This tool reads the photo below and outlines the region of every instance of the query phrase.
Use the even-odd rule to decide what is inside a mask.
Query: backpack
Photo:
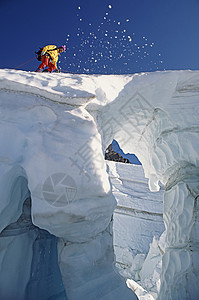
[[[35,50],[36,57],[38,61],[41,61],[41,55],[43,48],[40,48],[40,50],[36,52]]]

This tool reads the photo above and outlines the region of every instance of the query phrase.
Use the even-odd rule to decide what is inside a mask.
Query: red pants
[[[50,58],[44,55],[42,57],[41,55],[41,60],[42,62],[39,66],[38,68],[43,69],[46,67],[48,67],[47,71],[48,70],[50,72],[51,72],[56,69],[56,67],[51,61],[50,63]]]

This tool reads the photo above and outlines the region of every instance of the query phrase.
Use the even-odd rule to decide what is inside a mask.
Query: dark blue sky
[[[36,50],[48,44],[54,44],[58,45],[66,44],[67,50],[61,57],[59,67],[68,72],[87,73],[121,74],[147,71],[183,69],[199,69],[199,0],[110,0],[50,0],[46,1],[36,0],[32,1],[22,0],[0,0],[1,55],[0,68],[14,68],[33,58]],[[39,64],[36,59],[19,68],[25,70],[35,70]]]

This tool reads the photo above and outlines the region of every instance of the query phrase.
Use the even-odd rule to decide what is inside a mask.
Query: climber
[[[66,50],[66,45],[58,47],[54,45],[48,45],[44,47],[37,52],[36,51],[37,57],[37,59],[42,61],[40,62],[42,62],[37,69],[36,72],[51,72],[56,71],[54,72],[59,72],[58,68],[57,70],[57,63],[59,54]],[[44,70],[45,67],[47,67],[48,68]]]

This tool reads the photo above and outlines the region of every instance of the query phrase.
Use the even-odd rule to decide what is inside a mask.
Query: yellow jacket
[[[45,46],[42,50],[42,53],[40,54],[45,55],[46,53],[49,54],[53,64],[57,67],[58,56],[60,55],[59,52],[59,50],[56,45],[49,45]]]

